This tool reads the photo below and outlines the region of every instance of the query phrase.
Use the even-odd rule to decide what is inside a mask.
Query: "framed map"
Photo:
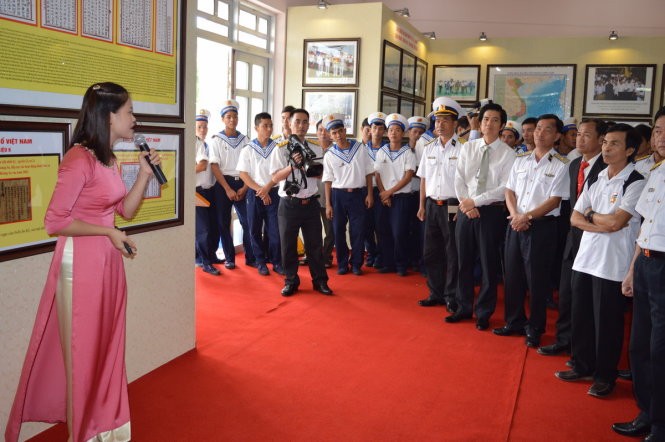
[[[487,65],[487,96],[492,98],[494,102],[501,104],[508,114],[508,119],[519,123],[527,117],[538,117],[539,115],[551,113],[556,115],[563,119],[573,115],[576,65]]]

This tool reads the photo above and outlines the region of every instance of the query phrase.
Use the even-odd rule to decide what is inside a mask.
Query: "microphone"
[[[155,165],[150,162],[149,158],[146,159],[152,170],[156,178],[160,185],[163,185],[168,181],[159,165]],[[144,136],[140,134],[135,134],[134,143],[141,151],[145,152],[149,152],[150,149],[146,141]]]

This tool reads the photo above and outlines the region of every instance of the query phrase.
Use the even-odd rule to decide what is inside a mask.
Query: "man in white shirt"
[[[240,178],[237,168],[237,163],[241,151],[249,141],[245,136],[236,130],[238,122],[238,102],[234,100],[227,100],[223,105],[221,112],[222,120],[225,126],[224,130],[213,136],[210,148],[210,157],[211,169],[216,179],[215,190],[221,240],[226,261],[225,268],[230,269],[235,269],[235,249],[231,232],[231,211],[234,207],[243,231],[243,244],[246,266],[256,266],[251,243],[245,197],[248,188]]]
[[[644,219],[637,242],[632,265],[621,286],[624,295],[633,297],[633,315],[630,345],[630,356],[634,393],[640,412],[633,421],[613,424],[613,430],[622,435],[635,437],[650,434],[645,440],[654,441],[665,441],[665,315],[665,242],[665,170],[661,161],[651,169],[648,180],[636,205],[636,210]],[[665,159],[665,108],[661,108],[655,115],[652,139],[652,149]]]
[[[505,192],[510,224],[506,230],[505,259],[505,326],[493,330],[494,334],[502,336],[526,333],[526,346],[537,347],[546,325],[546,301],[553,291],[549,278],[556,248],[557,225],[562,197],[568,196],[568,160],[554,151],[554,145],[560,137],[563,124],[556,115],[546,114],[539,117],[534,134],[535,149],[519,155],[513,164]],[[524,307],[527,289],[530,294],[528,320]]]
[[[489,320],[496,307],[498,278],[500,266],[500,250],[506,224],[505,187],[515,156],[514,150],[499,139],[499,135],[507,120],[506,112],[499,104],[491,103],[482,107],[479,115],[483,137],[469,142],[462,146],[455,174],[455,190],[459,203],[458,218],[456,228],[456,240],[459,262],[457,301],[458,307],[454,313],[446,318],[446,322],[453,323],[472,318],[474,299],[474,284],[473,273],[476,257],[480,257],[482,280],[479,294],[475,309],[477,321],[476,325],[479,330],[486,330],[489,326]]]
[[[292,296],[299,289],[297,242],[299,230],[301,230],[314,290],[326,295],[334,294],[327,284],[328,278],[324,263],[322,249],[322,230],[317,182],[321,176],[313,176],[305,170],[303,154],[293,149],[293,141],[292,144],[284,143],[270,157],[270,166],[273,182],[279,183],[278,193],[280,197],[278,212],[282,265],[285,273],[285,285],[281,292],[282,296]],[[308,144],[305,138],[309,125],[309,113],[304,109],[296,109],[291,113],[290,127],[296,141],[306,149],[310,149],[319,158],[323,153],[319,146]]]
[[[361,275],[364,255],[365,219],[367,212],[373,205],[373,194],[367,190],[372,188],[373,165],[362,143],[346,138],[346,129],[344,123],[344,116],[337,114],[332,114],[325,117],[324,121],[334,143],[329,149],[323,159],[324,168],[322,180],[325,186],[327,216],[333,223],[338,269],[338,274],[342,275],[348,273],[350,261],[352,272],[356,275]],[[349,234],[351,241],[351,249],[350,253],[346,238],[346,226],[348,222],[349,228]]]
[[[277,213],[279,202],[278,189],[272,178],[270,171],[270,156],[278,144],[270,138],[273,130],[272,118],[270,114],[264,112],[256,115],[254,121],[257,138],[253,140],[241,151],[237,167],[240,177],[249,188],[246,198],[247,202],[247,210],[252,246],[259,274],[265,276],[269,274],[266,262],[270,255],[274,271],[279,274],[284,274],[281,264],[281,256]],[[267,251],[265,245],[263,235],[264,230],[267,234]]]
[[[640,135],[628,124],[615,124],[608,129],[603,141],[602,150],[603,159],[609,167],[599,173],[598,180],[591,186],[585,188],[575,205],[571,219],[571,225],[584,231],[578,252],[573,265],[572,354],[574,361],[574,369],[556,372],[556,376],[565,381],[576,381],[593,377],[594,384],[588,389],[588,394],[595,397],[604,397],[610,394],[614,389],[623,340],[625,300],[621,293],[621,283],[629,269],[640,224],[639,215],[634,208],[645,184],[644,177],[635,170],[632,161],[640,141]]]
[[[381,252],[383,237],[390,234],[388,229],[378,221],[385,219],[386,214],[385,207],[380,204],[374,204],[371,208],[367,209],[365,220],[364,245],[367,253],[366,260],[366,265],[369,267],[383,268],[384,264],[381,256]],[[386,130],[385,123],[386,114],[382,112],[374,112],[367,117],[369,126],[370,136],[364,143],[372,164],[375,160],[376,154],[384,143],[384,135]],[[372,192],[374,201],[379,201],[378,189],[375,184],[375,180],[373,176],[371,189],[367,190]]]

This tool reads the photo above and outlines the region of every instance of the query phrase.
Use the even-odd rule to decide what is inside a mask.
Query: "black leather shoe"
[[[216,276],[220,275],[220,271],[213,266],[209,264],[202,264],[202,271],[210,274]]]
[[[570,346],[565,344],[556,343],[546,346],[542,346],[537,350],[538,354],[549,356],[557,355],[566,352],[570,352]]]
[[[505,327],[496,328],[491,331],[496,335],[500,336],[504,336],[521,335],[523,336],[527,334],[526,333],[524,329],[514,329],[507,326],[503,326]]]
[[[332,295],[333,291],[329,288],[326,282],[321,282],[319,283],[314,283],[313,288],[317,291],[325,295]]]
[[[269,275],[269,271],[267,266],[264,264],[259,264],[258,267],[258,273],[263,276],[265,276]]]
[[[341,267],[343,268],[338,268],[338,272],[337,270],[338,275],[344,275],[348,273],[348,267]]]
[[[587,393],[592,396],[599,398],[603,398],[609,395],[613,392],[615,386],[614,382],[610,383],[601,381],[595,381],[589,389]]]
[[[360,267],[355,267],[355,265],[352,269],[352,273],[355,275],[359,276],[363,274],[363,272]]]
[[[236,268],[235,264],[234,262],[230,262],[226,261],[224,265],[226,269],[232,270]]]
[[[287,282],[284,287],[281,291],[282,296],[289,297],[287,296],[292,296],[297,291],[299,284],[297,283]]]
[[[482,319],[479,318],[476,323],[476,326],[477,330],[482,331],[487,330],[489,327],[489,320],[487,319],[482,318]]]
[[[625,370],[618,370],[617,372],[617,376],[622,379],[630,381],[632,381],[632,374],[631,370],[627,369]]]
[[[648,435],[650,432],[651,427],[649,423],[643,420],[638,416],[637,418],[630,422],[614,423],[611,428],[617,433],[623,436],[634,437],[640,437]]]
[[[448,316],[443,320],[448,323],[456,323],[464,320],[473,318],[471,314],[467,314],[457,313],[457,312]]]
[[[583,380],[592,380],[592,376],[590,375],[581,374],[577,372],[573,369],[569,370],[555,372],[555,376],[561,380],[571,382]]]
[[[665,438],[656,436],[652,433],[651,433],[644,438],[644,442],[665,442]]]
[[[525,345],[530,348],[537,348],[540,344],[540,335],[533,335],[527,334],[526,340],[525,341]]]
[[[394,273],[396,272],[395,268],[386,267],[382,267],[378,269],[378,272],[384,274],[390,273]]]
[[[446,305],[446,309],[449,313],[453,313],[457,310],[458,306],[458,305],[455,299],[453,298],[448,298],[445,303]]]
[[[445,305],[446,303],[445,301],[436,299],[437,298],[427,297],[429,298],[422,299],[418,301],[419,306],[428,307],[441,305]]]

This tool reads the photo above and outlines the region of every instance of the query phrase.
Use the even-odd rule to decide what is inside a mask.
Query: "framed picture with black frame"
[[[416,59],[415,82],[415,86],[414,95],[421,99],[425,99],[426,94],[427,78],[427,74],[428,64],[424,61],[418,58]]]
[[[656,64],[627,64],[625,65],[586,65],[585,74],[584,115],[597,116],[630,117],[643,117],[647,118],[651,116],[655,91]]]
[[[399,103],[399,96],[386,92],[382,92],[381,97],[381,105],[380,107],[381,111],[387,114],[396,113],[400,110]]]
[[[400,78],[402,58],[402,50],[397,46],[385,40],[384,39],[382,66],[382,77],[381,84],[382,88],[393,90],[399,92],[400,90]]]
[[[414,95],[415,91],[416,63],[416,57],[413,55],[403,50],[402,55],[400,89],[401,93],[410,95]]]

